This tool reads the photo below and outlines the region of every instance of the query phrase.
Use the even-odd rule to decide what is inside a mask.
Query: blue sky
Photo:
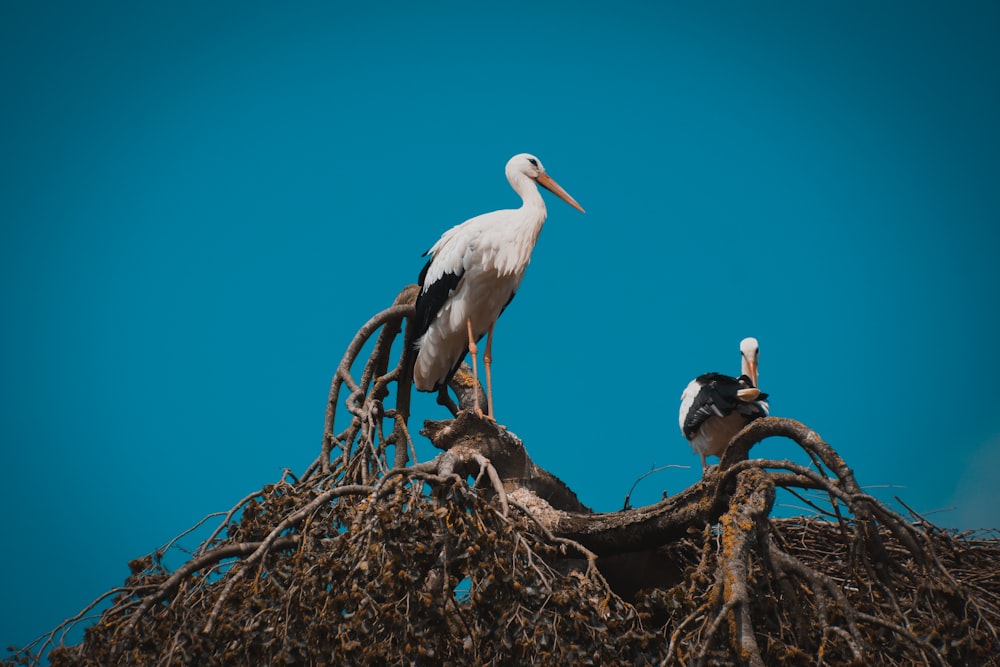
[[[946,527],[1000,526],[1000,497],[988,473],[1000,464],[1000,428],[996,423],[1000,289],[996,260],[1000,214],[1000,11],[994,3],[616,3],[605,6],[557,1],[470,7],[468,3],[295,3],[0,3],[0,297],[5,315],[0,360],[0,421],[4,548],[0,552],[0,646],[26,643],[126,577],[127,563],[290,469],[301,472],[318,453],[329,378],[354,331],[418,276],[424,252],[446,228],[482,212],[518,205],[502,174],[508,157],[527,150],[588,210],[585,216],[549,196],[549,218],[520,292],[497,326],[494,373],[497,415],[543,464],[598,510],[617,510],[634,479],[653,465],[688,465],[645,479],[632,497],[636,505],[679,491],[699,477],[699,464],[677,429],[678,397],[690,378],[707,371],[737,372],[739,339],[750,334],[761,340],[761,383],[776,415],[799,419],[818,431],[849,461],[861,483],[888,500],[894,494]],[[413,424],[445,414],[427,398],[418,402]],[[806,459],[776,441],[754,453]]]

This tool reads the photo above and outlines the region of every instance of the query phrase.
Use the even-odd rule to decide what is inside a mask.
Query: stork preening
[[[707,469],[706,456],[721,457],[733,436],[754,419],[768,415],[767,395],[758,389],[758,370],[759,346],[756,338],[745,338],[740,342],[741,364],[741,376],[737,378],[716,373],[704,374],[691,381],[682,394],[679,418],[680,427],[684,436],[701,458],[703,470]]]
[[[511,186],[522,198],[521,208],[495,211],[472,218],[446,231],[425,255],[432,256],[419,275],[420,291],[416,302],[413,380],[418,391],[435,391],[447,385],[467,354],[471,353],[474,379],[478,388],[477,343],[484,335],[488,335],[483,357],[487,386],[487,416],[494,416],[491,372],[493,331],[497,319],[513,298],[520,284],[547,214],[545,204],[537,185],[544,187],[580,211],[585,210],[548,175],[537,157],[524,153],[511,157],[506,166],[506,176]],[[475,411],[482,415],[476,391]]]

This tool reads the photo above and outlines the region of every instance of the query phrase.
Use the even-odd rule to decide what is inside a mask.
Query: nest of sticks
[[[414,289],[407,288],[394,305],[365,324],[351,343],[333,379],[320,455],[299,477],[286,470],[279,480],[239,500],[179,568],[167,569],[162,560],[175,543],[130,563],[131,577],[99,600],[107,604],[77,645],[61,645],[67,629],[86,620],[93,606],[3,661],[3,665],[35,665],[47,656],[53,666],[290,664],[819,665],[1000,664],[1000,542],[994,534],[946,531],[913,514],[904,518],[860,489],[845,461],[814,432],[794,420],[769,417],[755,421],[733,439],[719,466],[711,468],[699,483],[654,505],[610,513],[591,513],[557,477],[534,464],[522,442],[502,427],[467,410],[478,387],[461,371],[452,384],[457,402],[442,394],[455,419],[425,423],[422,431],[442,452],[429,461],[417,462],[409,429],[409,377],[404,363],[391,364],[391,351],[413,310]],[[808,495],[816,516],[777,520],[771,515],[777,489]],[[804,462],[747,458],[751,448],[776,435],[798,443]],[[363,346],[378,334],[360,377],[351,370]],[[338,434],[333,427],[342,392],[350,423]],[[384,404],[394,387],[395,404]]]

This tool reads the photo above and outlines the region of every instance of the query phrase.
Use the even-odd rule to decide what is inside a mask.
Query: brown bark
[[[412,462],[407,338],[397,366],[390,368],[390,353],[412,311],[413,287],[360,329],[334,374],[319,457],[299,479],[288,475],[239,501],[184,565],[171,573],[156,555],[133,562],[131,575],[81,645],[52,651],[52,665],[283,664],[489,664],[998,664],[1000,611],[1000,541],[943,531],[918,516],[909,521],[864,492],[846,463],[818,434],[795,420],[768,417],[754,422],[735,437],[720,463],[693,486],[654,505],[610,513],[593,513],[558,477],[534,464],[523,442],[505,428],[468,410],[478,389],[463,370],[452,383],[454,419],[425,422],[422,432],[442,452],[430,461]],[[778,489],[814,492],[810,502],[825,518],[776,519],[769,517]],[[804,462],[748,459],[751,450],[772,437],[790,438],[802,448]],[[35,664],[63,626],[45,640],[11,656],[8,664]],[[351,370],[361,348],[378,331],[380,336],[358,379]],[[346,427],[338,433],[335,426],[342,387],[348,387]]]

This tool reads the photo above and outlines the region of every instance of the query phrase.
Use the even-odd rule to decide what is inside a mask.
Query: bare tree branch
[[[413,304],[417,287],[410,286],[386,309],[364,324],[348,346],[332,378],[319,454],[299,478],[286,469],[278,482],[248,494],[226,512],[211,514],[156,552],[133,562],[126,584],[107,593],[112,603],[76,647],[57,646],[47,655],[54,667],[107,665],[354,664],[537,664],[784,665],[817,664],[1000,664],[1000,577],[1000,540],[940,529],[911,510],[912,522],[864,491],[843,459],[815,432],[795,420],[773,417],[756,420],[735,436],[719,464],[694,485],[653,505],[609,513],[593,513],[558,477],[533,462],[524,443],[502,426],[471,412],[479,388],[464,367],[439,398],[453,418],[424,422],[421,431],[441,453],[419,463],[409,427]],[[6,660],[3,665],[35,665],[64,633],[93,612],[93,604]],[[168,571],[160,558],[205,521],[222,515],[221,522],[176,571]],[[790,490],[818,517],[772,518],[776,488]],[[748,457],[771,437],[789,438],[802,452],[790,461]],[[352,365],[376,332],[380,332],[359,376],[352,374]],[[333,433],[343,386],[349,423]],[[395,367],[391,351],[403,339]],[[567,430],[582,424],[566,419]]]

